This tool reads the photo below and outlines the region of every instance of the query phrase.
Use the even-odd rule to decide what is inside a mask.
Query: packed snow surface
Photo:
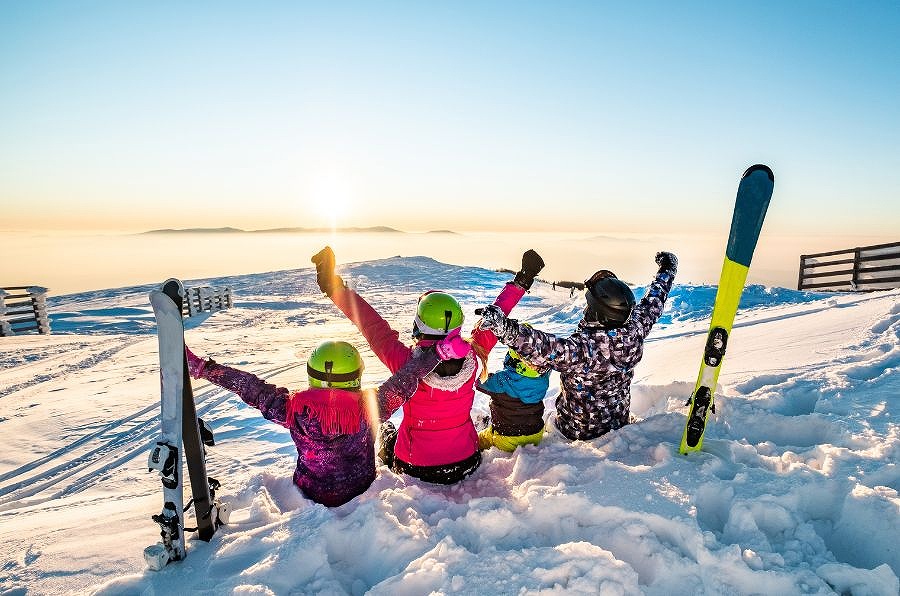
[[[683,457],[678,448],[716,288],[675,285],[662,320],[651,334],[632,389],[633,424],[592,441],[572,443],[551,428],[543,443],[510,454],[491,449],[475,475],[455,486],[434,486],[381,468],[367,493],[334,510],[307,500],[292,484],[295,450],[287,431],[267,421],[233,394],[204,382],[193,382],[198,412],[215,428],[217,445],[209,449],[208,472],[222,482],[220,496],[233,507],[232,520],[207,543],[189,539],[187,558],[156,573],[146,569],[140,552],[159,538],[151,518],[162,506],[160,481],[146,467],[147,453],[159,430],[157,339],[146,285],[50,298],[53,335],[0,338],[0,591],[4,594],[99,593],[324,594],[812,594],[897,595],[900,570],[900,422],[900,291],[827,295],[748,286],[732,335],[703,452]],[[306,387],[305,356],[323,339],[348,340],[360,348],[366,362],[365,384],[381,383],[388,375],[354,328],[316,287],[314,270],[306,269],[186,282],[190,285],[230,286],[236,295],[234,309],[186,319],[186,340],[194,350],[288,388]],[[491,302],[509,275],[415,256],[344,265],[340,272],[405,338],[419,294],[431,288],[452,291],[465,306],[467,332],[477,319],[473,309]],[[538,282],[512,314],[550,332],[568,335],[579,321],[583,298]],[[552,419],[558,386],[554,373],[545,403]],[[473,417],[487,413],[487,397],[477,395]],[[499,368],[505,348],[498,346],[491,354],[491,368]]]

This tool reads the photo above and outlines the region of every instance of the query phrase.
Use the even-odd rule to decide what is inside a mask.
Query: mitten
[[[501,308],[495,305],[490,305],[482,309],[479,309],[475,314],[480,314],[481,319],[477,326],[481,329],[496,332],[500,330],[507,319],[506,315]]]
[[[327,246],[312,257],[311,260],[316,266],[318,287],[327,295],[331,296],[336,289],[345,286],[342,278],[334,273],[335,265],[335,257],[332,248]]]
[[[207,366],[207,361],[197,356],[185,345],[185,352],[188,363],[188,371],[191,377],[195,379],[203,378],[203,374]],[[211,359],[209,362],[213,362]]]
[[[513,282],[526,290],[530,289],[538,273],[544,268],[545,264],[543,260],[536,251],[530,249],[522,255],[522,264],[521,268],[516,274]]]
[[[471,344],[463,339],[460,334],[459,328],[453,330],[444,338],[435,343],[435,349],[439,357],[443,360],[458,359],[466,357],[471,350]]]
[[[673,274],[677,271],[678,260],[675,254],[670,252],[662,251],[656,254],[655,261],[658,265],[660,271],[667,271]]]

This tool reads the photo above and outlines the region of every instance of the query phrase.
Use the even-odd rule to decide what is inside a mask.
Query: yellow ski
[[[714,410],[714,392],[751,261],[774,187],[774,175],[768,166],[757,164],[747,169],[742,176],[738,190],[728,243],[712,314],[711,322],[695,388],[688,402],[690,409],[679,449],[684,454],[701,450],[709,413]]]

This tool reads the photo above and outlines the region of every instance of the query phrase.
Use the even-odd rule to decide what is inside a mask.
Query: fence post
[[[854,260],[853,265],[852,278],[850,284],[853,291],[857,290],[859,279],[859,271],[861,263],[861,250],[858,246],[854,250]]]
[[[805,255],[800,255],[800,263],[798,275],[798,282],[797,289],[802,291],[803,285],[804,273],[805,259]]]
[[[0,337],[8,336],[12,336],[13,332],[10,325],[5,319],[5,314],[7,309],[5,299],[8,293],[0,287]]]
[[[188,308],[188,317],[193,316],[197,314],[197,311],[195,307],[195,299],[197,295],[197,288],[189,288],[186,293],[187,294]]]
[[[46,297],[47,289],[40,287],[29,287],[27,290],[30,295],[35,318],[38,328],[38,333],[43,334],[50,334],[51,330],[46,308]]]
[[[186,296],[186,301],[184,305],[185,312],[185,316],[188,317],[205,312],[213,312],[233,307],[232,292],[230,287],[199,286],[195,287],[185,288]]]

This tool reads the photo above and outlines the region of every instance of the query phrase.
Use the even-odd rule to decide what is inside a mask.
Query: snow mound
[[[230,393],[203,382],[194,385],[198,413],[215,428],[217,444],[209,450],[208,470],[223,483],[220,495],[234,507],[233,519],[207,543],[189,540],[187,558],[156,573],[145,569],[140,551],[158,538],[149,516],[160,509],[159,480],[147,472],[145,457],[158,431],[158,378],[155,327],[147,299],[148,285],[55,297],[48,300],[54,335],[5,338],[0,345],[0,429],[8,442],[0,460],[0,592],[9,593],[420,594],[424,593],[707,594],[898,594],[900,519],[900,426],[897,413],[900,384],[900,292],[824,295],[757,286],[747,288],[729,346],[704,451],[686,458],[678,453],[687,397],[694,386],[715,287],[676,285],[665,317],[651,334],[633,386],[633,424],[595,440],[570,442],[551,429],[543,443],[511,453],[489,450],[475,475],[455,486],[434,486],[381,468],[367,493],[333,510],[304,499],[291,482],[295,451],[287,431],[270,423]],[[291,389],[307,384],[302,357],[323,339],[341,339],[359,346],[366,361],[366,384],[378,384],[388,376],[356,331],[317,289],[314,271],[309,268],[187,282],[234,288],[235,308],[187,320],[186,338],[192,349]],[[473,310],[491,302],[509,276],[491,270],[445,264],[426,257],[395,258],[342,265],[339,271],[404,337],[418,296],[429,288],[452,291],[464,305],[466,333],[477,320]],[[580,318],[584,299],[538,282],[513,315],[553,333],[569,334]],[[550,421],[559,387],[554,373],[545,403]],[[487,412],[487,398],[478,396],[472,416]],[[490,366],[499,367],[505,348],[492,351]]]

